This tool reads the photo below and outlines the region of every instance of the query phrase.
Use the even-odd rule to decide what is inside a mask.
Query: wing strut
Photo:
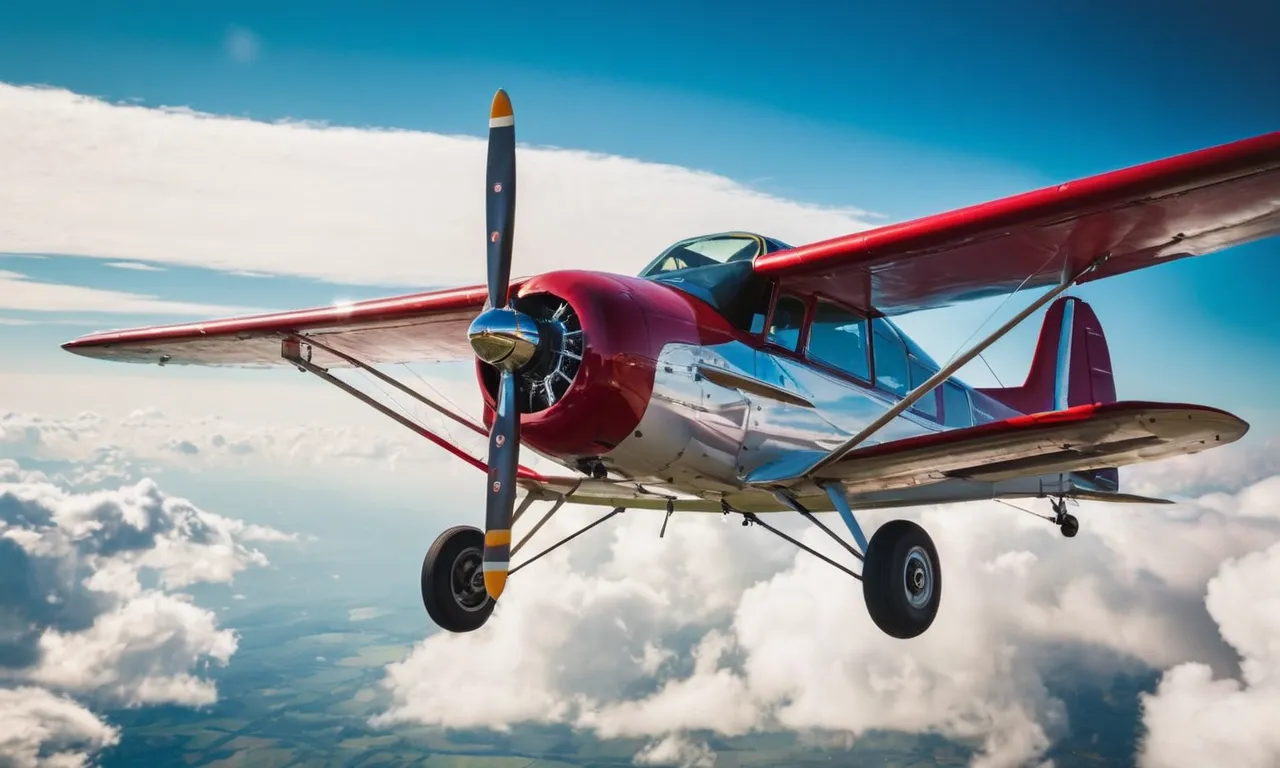
[[[313,346],[333,355],[424,404],[474,432],[487,438],[489,434],[485,429],[469,419],[446,408],[396,379],[369,365],[338,350],[324,344],[311,337],[289,334],[294,340]]]
[[[799,474],[800,478],[812,476],[828,465],[838,461],[952,376],[961,368],[995,342],[1002,338],[1032,314],[1078,282],[1082,278],[1106,262],[1110,255],[1103,254],[1074,275],[1064,272],[1058,285],[1038,298],[1027,307],[940,370],[862,430]]]
[[[488,468],[486,463],[467,453],[456,445],[424,427],[332,374],[326,369],[311,362],[311,340],[303,341],[301,337],[289,337],[281,342],[281,357],[305,372],[309,372],[335,386],[414,432],[446,450],[451,454],[478,469],[487,472]],[[541,479],[540,475],[524,466],[518,466],[519,478]]]

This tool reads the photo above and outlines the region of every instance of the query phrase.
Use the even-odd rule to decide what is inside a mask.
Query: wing
[[[891,441],[858,449],[820,471],[816,480],[837,479],[853,492],[919,485],[953,479],[993,482],[1017,478],[1116,467],[1190,453],[1236,441],[1248,431],[1248,424],[1230,413],[1205,406],[1128,401],[1079,406],[1059,411],[1022,416],[977,426]],[[746,479],[753,484],[770,484],[794,481],[794,468],[809,466],[817,456],[801,456],[759,468]]]
[[[289,333],[305,334],[364,363],[428,362],[471,358],[472,353],[465,333],[486,302],[486,287],[481,285],[377,299],[325,307],[207,321],[97,333],[65,343],[62,348],[83,356],[117,361],[215,366],[263,367],[289,364],[281,358],[281,340]],[[347,362],[316,347],[311,360],[327,368],[348,366]],[[513,291],[521,281],[513,281]]]
[[[1105,252],[1111,257],[1083,281],[1100,279],[1188,256],[1201,255],[1280,232],[1280,131],[903,223],[894,224],[757,257],[754,269],[800,291],[826,293],[867,309],[894,315],[1012,291],[1026,280],[1026,288],[1057,283],[1064,269],[1076,273]]]

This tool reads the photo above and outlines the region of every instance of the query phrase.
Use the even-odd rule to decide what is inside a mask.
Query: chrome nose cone
[[[531,360],[539,346],[539,333],[537,323],[527,315],[509,308],[493,308],[484,312],[473,321],[468,332],[469,341],[474,352],[481,360],[504,370],[519,370]]]

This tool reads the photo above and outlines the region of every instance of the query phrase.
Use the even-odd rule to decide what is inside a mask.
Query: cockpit
[[[640,276],[652,278],[667,273],[737,262],[750,262],[758,255],[788,248],[784,243],[761,235],[744,232],[726,232],[695,237],[677,242],[664,251],[642,271]]]
[[[786,244],[775,239],[748,232],[726,232],[700,236],[680,241],[667,248],[642,271],[639,276],[666,284],[705,301],[716,309],[733,324],[746,330],[751,327],[762,303],[766,308],[769,300],[769,284],[754,273],[752,261],[759,255],[789,248]]]

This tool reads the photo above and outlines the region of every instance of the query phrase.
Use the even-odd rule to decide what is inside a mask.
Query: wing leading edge
[[[281,357],[281,340],[291,333],[307,335],[366,364],[459,360],[473,356],[465,332],[486,301],[486,286],[480,285],[362,301],[325,307],[180,324],[95,333],[63,344],[63,348],[82,356],[126,362],[248,367],[288,365]],[[349,366],[349,362],[316,348],[312,360],[325,368]]]
[[[1075,275],[1104,253],[1111,257],[1081,282],[1097,280],[1189,256],[1201,255],[1280,233],[1280,131],[1276,132],[1041,189],[1007,198],[759,256],[754,263],[757,272],[802,291],[827,294],[864,308],[895,315],[1012,291],[1025,281],[1025,288],[1056,284],[1065,270]]]

